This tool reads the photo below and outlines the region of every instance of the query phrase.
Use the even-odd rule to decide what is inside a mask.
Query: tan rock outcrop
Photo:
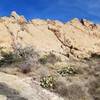
[[[16,45],[20,44],[24,46],[30,45],[34,46],[40,51],[54,51],[59,53],[63,53],[65,55],[72,55],[73,57],[80,58],[90,57],[92,53],[99,53],[100,51],[100,25],[93,24],[93,23],[84,19],[82,19],[80,20],[76,18],[66,23],[65,24],[59,21],[46,20],[36,19],[31,20],[33,21],[26,22],[25,18],[21,16],[19,16],[16,12],[12,12],[10,17],[1,17],[0,22],[0,47],[2,47],[10,48],[10,50],[12,46],[12,42],[16,41],[15,42]]]

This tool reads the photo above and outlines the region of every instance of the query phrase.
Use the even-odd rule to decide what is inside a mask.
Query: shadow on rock
[[[7,100],[29,100],[25,98],[20,96],[19,92],[14,89],[10,88],[4,83],[0,82],[0,95],[3,95],[7,97]]]
[[[92,96],[94,99],[95,100],[100,100],[100,79],[98,79],[89,83],[89,92]]]
[[[85,92],[80,85],[74,84],[73,84],[66,86],[64,83],[60,82],[56,85],[56,89],[53,91],[66,99],[64,100],[90,100],[86,93]]]

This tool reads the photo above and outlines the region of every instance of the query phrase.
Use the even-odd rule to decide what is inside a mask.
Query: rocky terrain
[[[57,20],[52,20],[32,19],[31,21],[27,21],[24,17],[19,15],[13,11],[9,17],[0,17],[0,100],[100,100],[100,25],[92,23],[92,22],[85,19],[78,19],[76,18],[68,22],[64,23]]]

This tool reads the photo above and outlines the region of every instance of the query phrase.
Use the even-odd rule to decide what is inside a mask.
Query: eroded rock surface
[[[70,55],[77,58],[83,58],[90,57],[92,53],[97,53],[97,55],[100,51],[100,25],[93,24],[93,23],[84,19],[79,20],[79,19],[76,18],[67,23],[63,23],[59,21],[45,20],[38,19],[34,19],[31,21],[27,22],[25,18],[24,17],[19,15],[15,12],[12,12],[10,17],[1,17],[0,22],[0,41],[0,46],[4,46],[5,47],[10,48],[13,41],[14,41],[17,46],[19,43],[25,46],[26,45],[30,45],[35,46],[38,50],[43,51],[52,51],[52,50],[59,53],[63,53],[65,55]]]
[[[76,18],[66,23],[63,23],[59,21],[55,20],[51,20],[33,19],[31,21],[27,21],[24,17],[19,15],[15,12],[12,12],[10,16],[11,17],[1,17],[0,20],[0,50],[3,50],[7,52],[12,51],[21,47],[25,47],[29,46],[33,47],[36,51],[36,58],[34,54],[34,56],[36,64],[30,64],[33,60],[27,58],[29,62],[26,65],[26,62],[25,62],[19,65],[23,68],[27,68],[31,66],[30,72],[25,74],[23,74],[21,70],[17,64],[10,64],[5,66],[1,66],[2,64],[0,66],[0,100],[100,100],[100,45],[100,26],[99,24],[95,24],[89,21],[84,19],[80,19],[80,20]],[[40,78],[43,76],[47,76],[50,75],[54,75],[57,79],[56,85],[54,89],[53,90],[43,89],[40,85]],[[68,75],[64,77],[62,76],[58,73],[58,69],[63,69],[61,68],[71,65],[78,70],[77,74],[73,75]],[[37,52],[41,57],[41,59],[37,57]],[[1,61],[1,57],[0,55],[0,59]]]

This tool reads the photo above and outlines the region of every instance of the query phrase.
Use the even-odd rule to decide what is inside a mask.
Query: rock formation
[[[14,36],[16,43],[19,43],[23,45],[31,45],[35,46],[38,50],[43,51],[52,51],[52,50],[56,52],[62,53],[65,55],[71,55],[74,57],[79,58],[83,58],[90,57],[92,53],[99,53],[100,51],[100,25],[93,24],[93,23],[84,19],[82,21],[82,19],[80,20],[76,18],[67,23],[63,23],[59,21],[48,20],[34,19],[28,22],[23,16],[19,16],[16,12],[12,12],[10,17],[1,17],[0,20],[0,42],[1,40],[0,44],[1,48],[3,46],[7,47],[11,47],[12,39],[11,40],[12,35]]]
[[[49,63],[45,64],[45,59],[47,59],[47,55],[42,57],[46,58],[41,60],[44,65],[39,64],[38,68],[36,65],[32,66],[33,69],[28,71],[32,71],[28,74],[26,72],[26,75],[21,73],[20,69],[14,65],[9,65],[5,67],[0,67],[0,100],[100,100],[100,46],[100,25],[92,23],[92,22],[85,19],[79,19],[75,18],[70,21],[65,23],[55,20],[51,20],[33,19],[29,21],[27,21],[24,17],[19,15],[15,12],[13,11],[9,17],[0,17],[0,50],[2,49],[7,52],[15,50],[20,48],[21,47],[25,47],[30,46],[34,48],[40,55],[42,55],[46,53],[54,53],[61,58],[61,61],[54,56],[56,55],[48,56],[48,62]],[[53,91],[50,91],[42,88],[40,85],[39,77],[46,74],[46,75],[53,74],[58,78],[57,88]],[[66,68],[66,64],[69,65],[75,65],[73,66],[79,70],[79,74],[75,76],[71,76],[63,77],[57,74],[56,70],[60,69],[60,68],[65,66]],[[55,63],[56,59],[59,62]],[[27,65],[29,66],[30,64]]]

